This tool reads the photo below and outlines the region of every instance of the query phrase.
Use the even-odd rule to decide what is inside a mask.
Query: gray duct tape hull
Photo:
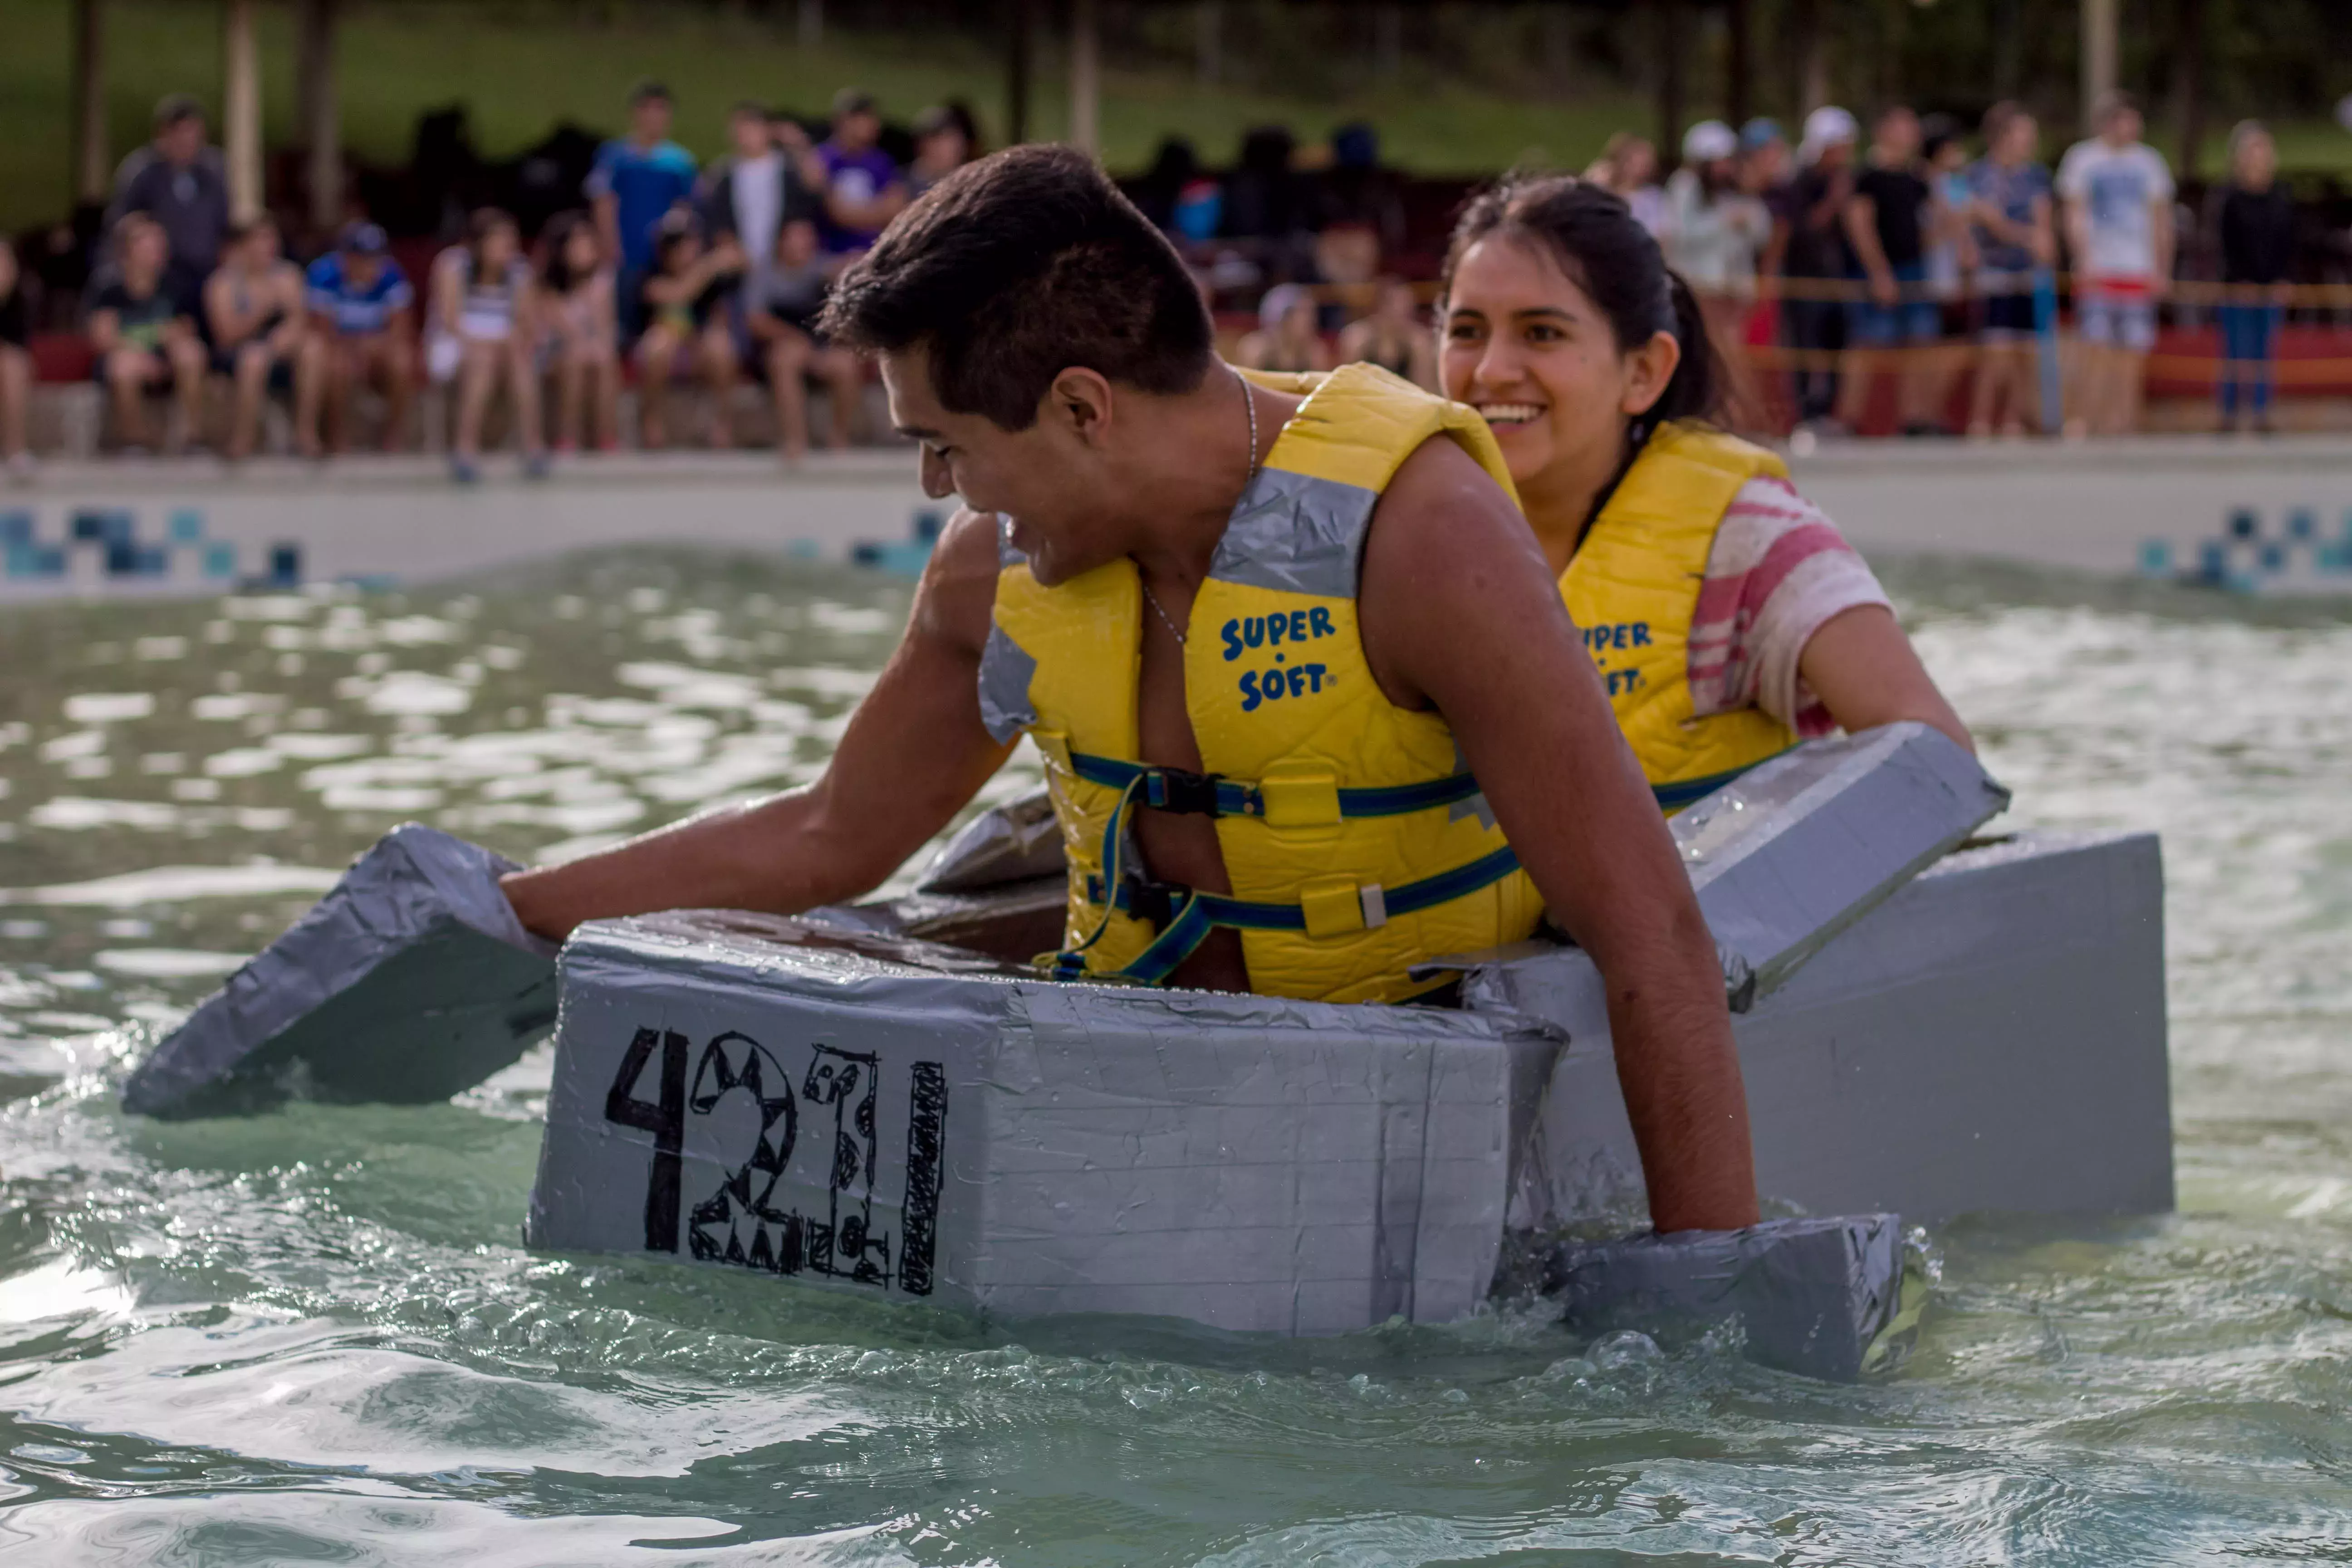
[[[1168,1314],[1228,1329],[1307,1334],[1354,1330],[1392,1316],[1443,1321],[1466,1313],[1488,1290],[1502,1237],[1515,1106],[1533,1106],[1560,1047],[1556,1032],[1525,1020],[1420,1008],[1378,1008],[1044,982],[940,951],[905,950],[937,968],[895,961],[889,942],[761,916],[684,913],[585,926],[564,949],[555,1079],[526,1235],[531,1246],[567,1250],[654,1250],[902,1299],[959,1303],[1009,1315],[1097,1312]]]
[[[1635,1328],[1653,1334],[1706,1329],[1737,1318],[1750,1358],[1780,1369],[1841,1382],[1892,1368],[1908,1350],[1919,1303],[1906,1300],[1906,1266],[1899,1223],[1890,1215],[1847,1218],[1780,1220],[1734,1232],[1645,1235],[1604,1243],[1559,1243],[1542,1257],[1542,1287],[1562,1303],[1563,1322],[1582,1333]]]
[[[1734,1024],[1748,1099],[1759,1192],[1818,1215],[1892,1211],[1926,1224],[1969,1212],[2122,1214],[2168,1211],[2173,1204],[2160,856],[2154,836],[2032,834],[1953,854],[1897,890]],[[1522,1009],[1565,1027],[1574,1042],[1559,1059],[1514,1205],[1514,1224],[1528,1226],[1637,1211],[1643,1199],[1637,1158],[1615,1078],[1600,978],[1581,954],[1567,950],[1493,966],[1466,985],[1476,1005]]]
[[[521,930],[497,882],[513,863],[447,835],[412,824],[395,829],[369,850],[304,918],[236,973],[139,1066],[125,1084],[121,1102],[132,1112],[181,1117],[245,1110],[295,1092],[314,1099],[422,1103],[446,1100],[516,1060],[554,1019],[553,948]]]

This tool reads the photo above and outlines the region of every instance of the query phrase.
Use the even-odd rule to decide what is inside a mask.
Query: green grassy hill
[[[770,6],[774,21],[651,3],[435,4],[430,0],[347,1],[340,57],[347,142],[366,161],[404,163],[418,110],[459,100],[468,106],[478,147],[495,158],[532,143],[565,118],[593,128],[618,129],[628,86],[647,75],[667,80],[679,98],[678,137],[700,155],[719,152],[726,105],[745,97],[814,113],[846,82],[870,88],[902,121],[928,102],[960,95],[1001,135],[1003,96],[1002,52],[952,34],[914,38],[832,31],[822,47],[802,50],[793,39],[789,5]],[[1472,174],[1525,163],[1580,167],[1614,129],[1651,127],[1654,113],[1641,96],[1619,92],[1538,100],[1437,79],[1410,58],[1401,79],[1345,92],[1296,97],[1201,86],[1183,69],[1107,71],[1102,103],[1106,158],[1115,169],[1141,167],[1161,135],[1183,133],[1210,162],[1230,159],[1244,127],[1279,121],[1308,142],[1351,118],[1378,126],[1389,161],[1416,172]],[[7,40],[0,49],[0,227],[14,229],[62,216],[69,205],[68,111],[69,0],[0,0]],[[216,107],[221,72],[217,5],[213,0],[110,0],[108,110],[114,156],[144,139],[152,105],[167,91],[192,91]],[[266,135],[274,147],[294,136],[293,7],[262,5]],[[2324,121],[2279,126],[2283,154],[2291,169],[2352,168],[2352,135]],[[1061,58],[1049,46],[1038,58],[1031,134],[1053,137],[1067,123]],[[2227,122],[2216,124],[2208,171],[2220,168]],[[1696,81],[1692,115],[1713,110]],[[1325,61],[1318,79],[1349,79]]]
[[[678,98],[678,138],[702,156],[720,151],[726,106],[742,97],[820,113],[836,88],[853,82],[879,93],[891,117],[904,121],[927,103],[961,95],[1000,136],[1004,99],[1002,53],[954,36],[918,40],[834,31],[814,50],[796,47],[784,6],[778,25],[699,11],[625,6],[609,24],[563,19],[565,12],[404,3],[350,6],[340,37],[346,141],[365,160],[404,162],[420,109],[464,101],[482,152],[499,157],[536,142],[561,120],[618,130],[628,87],[647,75],[666,80]],[[1163,134],[1184,133],[1210,161],[1230,158],[1246,125],[1282,121],[1307,142],[1354,117],[1377,124],[1390,159],[1413,170],[1453,173],[1496,169],[1524,160],[1580,164],[1618,127],[1648,122],[1639,98],[1592,99],[1574,103],[1517,103],[1475,89],[1408,79],[1381,91],[1309,100],[1200,87],[1187,72],[1106,72],[1102,106],[1106,158],[1116,168],[1140,167]],[[0,50],[0,225],[12,228],[61,215],[69,204],[68,84],[70,10],[67,0],[7,0],[9,47]],[[109,6],[109,121],[115,156],[143,139],[152,105],[167,91],[186,90],[216,106],[221,62],[216,6],[181,0],[112,0]],[[276,147],[295,135],[292,7],[262,7],[266,139]],[[1041,51],[1033,92],[1032,135],[1055,136],[1066,123],[1064,68],[1057,48]]]

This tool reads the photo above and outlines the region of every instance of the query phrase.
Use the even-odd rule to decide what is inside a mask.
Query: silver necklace
[[[1247,380],[1235,375],[1244,392],[1249,435],[1249,467],[1244,489],[1256,478],[1260,468],[1258,452],[1259,436],[1254,400]],[[1139,572],[1139,584],[1148,603],[1181,648],[1188,646],[1187,635],[1168,614]]]

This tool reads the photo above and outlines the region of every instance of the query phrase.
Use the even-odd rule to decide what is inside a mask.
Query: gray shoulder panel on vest
[[[1208,574],[1217,580],[1281,592],[1348,599],[1356,597],[1363,544],[1379,492],[1282,470],[1263,470],[1254,479],[1234,508]]]
[[[978,680],[981,712],[987,731],[1001,743],[1009,743],[1037,719],[1028,693],[1038,662],[999,626],[992,624],[984,648]]]

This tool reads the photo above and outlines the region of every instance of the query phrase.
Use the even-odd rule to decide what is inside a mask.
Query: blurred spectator
[[[31,462],[26,445],[26,416],[32,379],[32,363],[29,349],[32,323],[28,282],[20,269],[14,248],[5,236],[0,236],[0,464],[19,479],[30,473]]]
[[[545,235],[546,262],[538,296],[541,353],[557,379],[556,450],[573,452],[588,438],[583,426],[593,411],[595,448],[609,453],[619,447],[619,393],[622,380],[616,322],[614,270],[604,257],[594,228],[583,215],[572,213],[557,217]]]
[[[450,458],[452,477],[462,483],[478,480],[481,432],[492,398],[504,384],[527,472],[536,478],[546,473],[534,338],[535,318],[533,281],[515,219],[498,208],[480,208],[469,216],[466,243],[446,249],[433,262],[426,355],[427,373],[436,384],[457,384],[457,404]]]
[[[1295,142],[1288,130],[1278,126],[1260,126],[1245,132],[1236,165],[1223,184],[1218,236],[1232,242],[1235,259],[1258,269],[1258,276],[1282,281],[1310,276],[1313,267],[1312,206],[1294,167]]]
[[[266,216],[230,229],[222,264],[204,286],[205,319],[209,328],[212,370],[232,379],[235,399],[224,452],[232,462],[248,457],[258,444],[265,400],[271,390],[290,393],[306,328],[302,271],[285,258],[276,222]]]
[[[908,186],[896,163],[878,145],[881,120],[874,96],[858,89],[845,89],[835,97],[829,138],[814,148],[796,149],[805,178],[824,195],[824,209],[819,224],[821,243],[828,256],[863,253],[908,200]]]
[[[1584,178],[1612,191],[1625,201],[1638,222],[1655,236],[1664,218],[1664,196],[1656,183],[1658,161],[1655,146],[1648,140],[1630,132],[1619,132],[1610,136],[1600,155],[1587,170]]]
[[[2021,104],[2005,100],[1995,104],[1983,118],[1987,154],[1968,170],[1972,247],[1975,255],[1979,342],[1969,423],[1969,437],[2021,436],[2027,428],[2026,409],[2036,398],[2033,368],[2036,337],[2035,274],[2055,264],[2051,177],[2034,159],[2039,125]]]
[[[1906,436],[1937,433],[1931,418],[1934,364],[1918,352],[1931,348],[1941,336],[1941,309],[1927,291],[1926,254],[1933,226],[1933,194],[1920,164],[1921,130],[1917,115],[1906,105],[1881,110],[1874,123],[1872,142],[1843,216],[1847,243],[1866,297],[1849,306],[1848,342],[1852,351],[1843,389],[1843,418],[1848,426],[1859,426],[1875,375],[1892,369],[1897,383],[1898,426]]]
[[[1433,330],[1423,321],[1412,287],[1399,277],[1389,276],[1379,279],[1370,313],[1349,324],[1340,334],[1339,357],[1341,363],[1371,363],[1426,389],[1437,390]]]
[[[1217,181],[1202,170],[1192,144],[1186,138],[1171,136],[1161,141],[1151,165],[1134,188],[1138,205],[1192,261],[1200,262],[1223,225],[1223,191]]]
[[[1669,178],[1664,192],[1663,221],[1657,232],[1667,263],[1702,296],[1743,297],[1752,292],[1758,256],[1770,238],[1771,217],[1760,200],[1743,186],[1737,135],[1720,121],[1705,121],[1692,126],[1683,141],[1683,165]]]
[[[307,456],[345,448],[352,395],[362,384],[378,387],[387,405],[381,444],[385,451],[398,450],[405,439],[415,376],[411,313],[415,300],[412,286],[389,253],[388,240],[381,226],[363,221],[345,226],[333,249],[310,265],[305,295],[311,320],[298,368],[296,436],[299,448]]]
[[[2066,237],[2075,279],[2076,315],[2081,351],[2076,393],[2066,425],[2068,435],[2126,433],[2138,426],[2145,358],[2156,341],[2156,303],[2168,286],[2173,260],[2173,182],[2162,155],[2140,141],[2142,116],[2127,96],[2111,92],[2095,108],[2096,136],[2072,146],[2060,163],[2055,190],[2064,204]]]
[[[2295,212],[2287,193],[2276,184],[2276,151],[2272,136],[2259,121],[2245,121],[2231,133],[2231,177],[2219,203],[2218,222],[2224,299],[2220,310],[2224,359],[2218,384],[2221,427],[2237,429],[2242,400],[2257,433],[2269,433],[2276,340],[2288,299],[2295,234]]]
[[[1183,235],[1177,226],[1177,206],[1183,191],[1201,174],[1197,153],[1188,138],[1171,135],[1160,140],[1149,169],[1130,186],[1130,195],[1142,214],[1164,233],[1178,238],[1207,237]]]
[[[671,98],[664,86],[646,81],[635,88],[630,99],[631,130],[627,137],[607,141],[600,149],[583,189],[592,205],[607,258],[618,268],[623,331],[633,337],[640,322],[635,309],[653,257],[655,226],[677,205],[691,197],[696,175],[696,160],[681,146],[667,139],[673,115]]]
[[[698,205],[706,231],[715,241],[732,238],[743,253],[746,281],[757,282],[773,262],[780,229],[793,218],[814,216],[822,198],[804,180],[793,160],[777,144],[769,111],[758,105],[743,101],[730,110],[728,124],[731,153],[704,172]]]
[[[915,155],[905,174],[910,198],[917,197],[978,154],[978,136],[970,110],[960,104],[953,103],[927,109],[914,121]]]
[[[1921,119],[1923,172],[1930,191],[1925,260],[1926,295],[1934,302],[1938,317],[1937,345],[1923,371],[1923,405],[1940,427],[1953,400],[1953,393],[1973,356],[1969,342],[1974,331],[1964,283],[1974,264],[1969,219],[1969,153],[1958,120],[1937,112]]]
[[[1752,306],[1758,257],[1772,237],[1772,219],[1761,198],[1745,187],[1738,136],[1721,121],[1706,120],[1690,128],[1683,140],[1682,166],[1668,179],[1659,237],[1667,264],[1693,288],[1718,357],[1728,376],[1727,413],[1734,424],[1744,427],[1761,421],[1742,353],[1746,324]]]
[[[1328,371],[1333,363],[1318,329],[1318,310],[1312,291],[1298,283],[1283,283],[1268,290],[1260,304],[1260,328],[1244,336],[1238,350],[1241,362],[1247,368],[1294,373]]]
[[[1331,139],[1331,163],[1320,178],[1315,256],[1318,275],[1327,283],[1366,284],[1377,278],[1384,258],[1402,249],[1406,239],[1403,204],[1393,179],[1379,166],[1378,134],[1367,124],[1353,122],[1336,129]]]
[[[1935,113],[1921,120],[1922,156],[1932,205],[1926,247],[1926,272],[1929,295],[1946,305],[1963,298],[1970,254],[1969,212],[1971,198],[1968,170],[1969,159],[1958,121],[1948,115]]]
[[[1742,189],[1769,205],[1769,195],[1789,183],[1790,150],[1778,122],[1767,117],[1758,116],[1748,121],[1739,130],[1739,176]]]
[[[162,224],[140,211],[124,217],[115,233],[116,271],[91,297],[88,331],[99,380],[110,391],[116,438],[125,450],[147,450],[156,446],[144,401],[151,391],[170,391],[177,397],[181,416],[178,428],[167,433],[174,448],[200,428],[206,356],[189,305],[174,289],[168,275],[169,240]]]
[[[1784,339],[1796,358],[1792,375],[1800,427],[1827,431],[1840,381],[1832,358],[1844,348],[1847,314],[1841,294],[1852,270],[1843,218],[1853,192],[1853,151],[1859,128],[1848,110],[1825,105],[1808,115],[1799,153],[1800,173],[1781,195],[1776,216],[1775,247],[1780,258],[1780,276],[1788,282],[1782,310]]]
[[[810,429],[805,382],[815,379],[827,389],[830,418],[826,445],[838,450],[851,442],[854,416],[863,393],[863,366],[855,353],[826,342],[815,323],[829,283],[829,269],[822,255],[815,223],[806,216],[788,219],[778,236],[777,250],[761,279],[744,288],[744,319],[753,371],[766,380],[773,401],[779,447],[787,461],[796,461],[808,448]]]
[[[641,445],[649,449],[662,449],[669,441],[667,405],[673,381],[700,379],[714,394],[708,444],[720,449],[732,444],[726,398],[735,380],[738,353],[723,306],[743,265],[740,249],[732,239],[708,247],[690,213],[677,212],[664,219],[656,233],[653,269],[642,286],[641,313],[646,324],[638,342]]]
[[[193,98],[174,94],[161,100],[155,111],[152,142],[130,153],[118,168],[102,232],[119,237],[122,217],[131,213],[145,213],[162,226],[171,255],[171,282],[178,299],[194,301],[217,263],[231,216],[223,157],[205,142],[206,126],[203,110]]]

